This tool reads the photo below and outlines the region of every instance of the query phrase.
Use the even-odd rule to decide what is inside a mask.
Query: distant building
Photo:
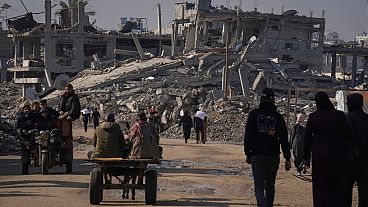
[[[14,53],[12,57],[12,65],[7,69],[12,75],[14,83],[23,85],[23,96],[27,88],[35,88],[37,92],[43,88],[54,87],[59,88],[61,84],[69,81],[68,76],[72,77],[81,71],[97,62],[109,62],[114,63],[116,59],[121,60],[132,56],[116,55],[113,50],[118,49],[132,51],[138,51],[131,33],[132,31],[123,34],[116,31],[104,31],[91,24],[85,16],[84,9],[85,5],[81,0],[78,5],[77,13],[72,15],[78,17],[76,22],[69,16],[60,12],[61,16],[60,24],[51,24],[51,4],[49,0],[45,0],[45,8],[48,8],[45,13],[50,15],[45,15],[45,23],[39,23],[34,20],[31,13],[18,17],[9,19],[8,24],[14,47]],[[162,46],[171,47],[171,36],[154,36],[148,33],[136,34],[143,49],[155,55],[161,54]],[[144,29],[143,24],[139,23],[138,26]]]
[[[334,45],[343,44],[344,42],[344,40],[342,40],[339,34],[340,33],[338,33],[334,31],[329,30],[325,32],[324,39],[324,44],[330,45]]]
[[[322,56],[325,27],[325,19],[309,17],[297,15],[297,11],[293,10],[288,11],[280,15],[276,14],[262,13],[256,11],[250,11],[234,10],[223,6],[213,7],[210,0],[198,0],[194,3],[183,2],[175,4],[174,37],[181,34],[186,41],[185,44],[184,52],[205,47],[211,47],[212,45],[225,44],[227,35],[230,33],[231,38],[230,46],[241,44],[246,45],[253,35],[257,38],[252,47],[247,51],[249,54],[247,59],[255,61],[264,61],[270,58],[277,58],[280,60],[297,62],[304,68],[312,68],[320,71],[322,64]]]
[[[120,24],[121,29],[128,25],[129,23],[133,23],[134,24],[133,31],[140,32],[146,32],[148,31],[147,20],[146,18],[142,18],[126,17],[122,17],[120,18],[121,22],[121,26]]]
[[[361,34],[356,36],[355,38],[359,45],[363,47],[368,47],[368,33],[365,32]]]

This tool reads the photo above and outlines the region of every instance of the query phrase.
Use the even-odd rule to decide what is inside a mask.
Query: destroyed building
[[[53,66],[56,60],[70,60],[72,65],[78,63],[80,68],[89,67],[86,63],[91,60],[85,54],[85,44],[99,43],[99,41],[111,41],[103,52],[115,61],[115,55],[122,54],[134,57],[120,62],[113,68],[107,64],[88,68],[80,72],[70,80],[79,96],[82,105],[100,109],[100,113],[116,112],[119,121],[127,117],[132,120],[133,114],[152,106],[156,106],[167,131],[167,135],[178,138],[178,129],[174,127],[181,110],[190,110],[192,114],[202,106],[209,115],[209,139],[217,141],[243,140],[244,122],[250,109],[257,106],[257,92],[266,86],[274,88],[279,98],[276,102],[289,124],[299,110],[312,111],[310,100],[316,90],[328,89],[333,94],[342,85],[332,78],[321,73],[323,52],[328,53],[327,48],[323,47],[324,41],[325,19],[298,15],[294,9],[281,14],[272,14],[249,11],[234,10],[223,7],[213,7],[210,0],[200,0],[195,3],[175,3],[176,16],[172,26],[173,30],[170,43],[169,36],[155,35],[150,34],[147,40],[142,39],[144,33],[137,37],[133,33],[115,34],[94,34],[81,29],[79,24],[59,24],[64,28],[70,28],[70,31],[56,30],[49,26],[36,25],[38,36],[30,30],[19,35],[19,44],[24,45],[24,40],[30,37],[40,37],[45,51],[44,63],[47,67],[28,67],[28,71],[43,76],[48,70],[47,64]],[[171,58],[154,53],[146,58],[141,56],[145,41],[157,40],[158,50],[170,51]],[[50,106],[58,102],[61,91],[55,91],[45,96]],[[64,75],[69,67],[58,68],[51,77],[51,81],[58,78],[55,74]],[[17,71],[18,79],[28,77]],[[84,50],[78,50],[82,43],[77,40],[83,40]],[[28,63],[18,61],[15,68],[21,68],[20,63]],[[129,47],[121,47],[128,42],[132,43]],[[51,57],[47,57],[47,50],[51,51]],[[56,54],[69,55],[62,58]],[[89,55],[98,54],[96,50]],[[137,26],[131,24],[131,29]],[[62,44],[59,49],[55,46]],[[82,57],[83,61],[76,57]],[[301,96],[304,100],[298,100]]]
[[[185,3],[177,3],[176,8],[174,26],[174,38],[178,34],[183,34],[185,41],[185,52],[195,49],[221,44],[225,45],[227,35],[230,35],[230,45],[235,46],[241,44],[246,45],[254,35],[258,46],[248,51],[247,60],[252,61],[262,61],[269,58],[275,58],[290,62],[297,62],[303,69],[308,69],[320,70],[322,65],[322,56],[324,40],[325,22],[325,18],[317,18],[302,16],[298,15],[296,10],[290,10],[280,15],[276,14],[261,13],[257,11],[243,11],[239,9],[233,10],[221,6],[217,8],[213,7],[210,0],[199,0],[197,4]]]
[[[23,95],[27,88],[35,88],[37,92],[41,91],[41,86],[45,88],[63,86],[72,77],[87,67],[98,67],[106,65],[113,65],[116,61],[130,57],[142,56],[144,52],[155,55],[160,55],[163,48],[170,48],[171,41],[171,37],[167,35],[155,35],[151,33],[132,33],[130,29],[124,33],[119,33],[115,31],[103,31],[93,24],[89,22],[89,19],[85,12],[85,7],[86,3],[83,1],[76,1],[76,6],[69,9],[59,11],[60,15],[60,20],[59,24],[51,22],[51,1],[45,0],[45,23],[39,23],[34,20],[32,13],[28,13],[24,15],[8,19],[8,23],[14,47],[14,53],[13,62],[8,69],[14,82],[23,86]],[[114,53],[114,49],[120,49],[119,53]]]

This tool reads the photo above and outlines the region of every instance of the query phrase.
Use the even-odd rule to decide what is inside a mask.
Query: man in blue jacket
[[[275,190],[275,181],[280,161],[280,143],[285,160],[285,170],[289,171],[291,166],[290,161],[291,154],[288,142],[288,134],[286,125],[284,119],[281,114],[276,111],[274,91],[270,88],[266,88],[262,91],[261,98],[261,102],[258,108],[252,110],[249,114],[246,126],[244,145],[244,149],[246,157],[246,162],[252,166],[257,204],[260,207],[272,207],[273,205]]]

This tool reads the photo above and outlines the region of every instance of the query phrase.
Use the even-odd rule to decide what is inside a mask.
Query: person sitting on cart
[[[51,117],[56,118],[60,115],[58,113],[54,108],[47,106],[47,101],[46,99],[42,99],[40,102],[41,110],[44,108],[46,108],[48,111],[48,115]]]
[[[37,118],[35,114],[31,112],[31,106],[29,105],[25,105],[24,104],[23,111],[18,117],[16,123],[16,127],[18,136],[23,143],[24,143],[26,146],[34,143],[29,143],[35,140],[29,140],[25,132],[23,131],[28,131],[32,129],[34,129]]]
[[[73,87],[70,83],[65,86],[65,90],[64,93],[61,97],[59,105],[59,110],[60,108],[59,114],[60,114],[59,118],[73,121],[79,118],[81,109],[80,102],[78,95],[74,92]]]
[[[123,158],[126,150],[125,145],[125,141],[123,133],[119,125],[115,121],[115,117],[113,113],[110,113],[105,116],[105,121],[102,123],[95,129],[93,139],[93,145],[95,148],[92,154],[92,158],[111,158],[118,157]]]
[[[40,119],[39,117],[36,123],[37,123],[37,129],[41,131],[50,131],[50,133],[53,129],[58,128],[57,122],[55,118],[51,117],[50,114],[49,110],[45,107],[40,110]]]
[[[157,136],[158,138],[157,131],[155,126],[147,122],[147,118],[144,111],[139,111],[137,115],[137,122],[131,127],[129,135],[129,140],[132,145],[130,152],[129,159],[152,158],[162,158],[162,147],[158,145]]]

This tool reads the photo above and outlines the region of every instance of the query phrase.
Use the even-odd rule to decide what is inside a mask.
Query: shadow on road
[[[5,189],[9,188],[13,189],[16,188],[29,188],[56,187],[75,188],[88,188],[89,184],[88,183],[80,182],[63,181],[53,180],[18,180],[16,181],[10,181],[0,182],[0,189]]]
[[[257,204],[251,203],[245,203],[243,202],[235,203],[232,201],[227,199],[215,198],[182,198],[179,200],[170,200],[158,201],[156,205],[157,206],[199,206],[218,207],[241,206],[254,206]]]
[[[11,197],[20,197],[24,196],[29,197],[54,197],[56,196],[52,196],[44,194],[28,193],[23,192],[19,191],[8,191],[10,192],[0,193],[0,198]]]
[[[213,198],[182,198],[178,200],[158,200],[155,206],[196,206],[217,207],[221,207],[240,206],[256,206],[256,204],[254,203],[246,203],[242,201],[237,203],[234,202],[227,199]],[[104,201],[99,205],[102,206],[146,206],[145,202],[141,201],[133,201],[129,202],[123,201]]]
[[[6,176],[21,175],[21,160],[19,159],[0,159],[0,166],[2,166],[0,169],[0,176]],[[70,174],[77,175],[89,175],[90,171],[91,171],[92,167],[91,163],[89,163],[83,160],[79,159],[75,159],[73,162],[73,173]],[[64,164],[62,167],[58,166],[55,166],[48,170],[50,175],[59,174],[66,174],[66,168]],[[28,169],[30,169],[29,173],[30,175],[35,174],[41,174],[41,167],[31,167]]]

